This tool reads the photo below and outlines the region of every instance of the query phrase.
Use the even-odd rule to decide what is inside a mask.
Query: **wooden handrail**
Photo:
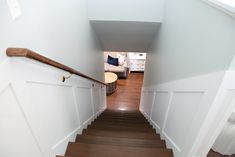
[[[73,74],[77,75],[82,77],[104,85],[106,84],[102,82],[88,76],[82,73],[67,66],[53,60],[39,54],[28,49],[24,48],[8,48],[6,51],[7,56],[12,57],[24,57],[36,60],[45,64],[50,65],[57,68],[61,69],[70,73]]]

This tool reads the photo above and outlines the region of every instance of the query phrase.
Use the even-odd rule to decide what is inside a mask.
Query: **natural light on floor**
[[[125,107],[119,107],[118,110],[122,111],[126,111],[128,109]]]

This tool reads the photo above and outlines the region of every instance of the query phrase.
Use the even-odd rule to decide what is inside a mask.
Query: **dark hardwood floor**
[[[118,79],[117,84],[118,86],[116,92],[109,96],[107,96],[107,103],[108,109],[115,110],[124,110],[126,111],[139,110],[140,99],[141,93],[141,88],[142,86],[144,73],[130,73],[128,79]]]

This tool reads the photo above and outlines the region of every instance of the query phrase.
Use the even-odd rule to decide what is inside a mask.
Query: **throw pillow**
[[[115,66],[119,66],[119,64],[118,61],[119,63],[118,58],[114,58],[110,56],[108,56],[108,63]]]
[[[117,57],[119,61],[119,65],[122,66],[123,66],[126,60],[126,56],[119,54],[117,54]]]

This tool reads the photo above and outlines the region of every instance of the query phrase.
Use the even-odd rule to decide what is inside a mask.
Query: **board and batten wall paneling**
[[[42,157],[42,155],[33,136],[29,127],[29,124],[25,120],[25,116],[19,103],[18,102],[11,84],[9,83],[10,84],[5,84],[5,87],[1,88],[0,91],[0,129],[1,127],[0,140],[1,138],[0,147],[1,147],[0,156],[8,157],[17,156],[29,156]],[[2,87],[4,84],[1,83],[0,87]]]
[[[167,147],[173,149],[175,157],[183,157],[196,156],[196,150],[194,146],[197,142],[197,138],[201,130],[203,124],[205,120],[208,116],[208,114],[212,107],[216,96],[221,84],[224,80],[225,72],[221,71],[205,75],[197,76],[156,85],[143,87],[142,91],[140,108],[141,112],[145,115],[150,116],[149,121],[161,136],[161,138],[166,140]],[[192,153],[194,149],[195,153]]]
[[[74,103],[73,95],[71,86],[67,86],[47,84],[42,84],[30,82],[28,85],[30,96],[33,102],[29,107],[28,105],[27,111],[30,116],[31,125],[35,134],[37,138],[46,155],[50,152],[50,148],[57,144],[60,140],[65,138],[70,133],[74,132],[80,125],[78,120],[78,116],[76,112],[76,107]],[[56,134],[55,130],[59,130]],[[44,138],[46,134],[47,138]],[[51,128],[53,125],[53,129]]]
[[[106,107],[106,88],[102,87],[101,84],[73,75],[63,83],[61,77],[69,73],[28,59],[20,58],[12,58],[6,60],[0,67],[1,74],[0,81],[0,127],[2,131],[0,136],[1,138],[0,144],[1,148],[4,148],[4,151],[0,151],[0,156],[8,157],[15,156],[53,157],[57,155],[63,155],[69,141],[74,141],[77,134],[80,134],[84,128],[93,121],[93,119],[101,113]],[[95,94],[91,93],[95,90]]]
[[[151,110],[153,103],[155,95],[155,93],[147,91],[143,91],[143,95],[141,97],[141,104],[143,104],[143,101],[145,105],[140,105],[140,110],[145,111],[143,112],[147,119],[149,119],[151,114]]]
[[[190,127],[193,117],[194,119],[195,114],[200,106],[200,102],[202,98],[203,94],[203,92],[192,92],[188,91],[190,92],[174,92],[173,95],[170,106],[166,122],[166,125],[163,131],[163,132],[171,141],[175,141],[175,145],[176,145],[179,152],[181,147],[182,149],[185,141],[185,135],[188,134],[188,128]]]
[[[82,88],[77,88],[77,91],[76,96],[79,107],[79,113],[82,126],[83,125],[85,125],[85,122],[86,124],[88,120],[92,117],[93,113],[92,98],[91,93],[91,89],[86,87]]]
[[[101,99],[99,100],[101,100],[100,104],[102,109],[101,110],[105,108],[106,108],[107,104],[107,103],[106,99],[107,101],[106,96],[106,87],[104,86],[102,86],[101,93]]]
[[[93,100],[92,98],[92,103],[94,107],[94,112],[97,113],[100,109],[100,88],[94,87],[92,90],[92,96]]]
[[[99,103],[98,101],[97,104],[92,105],[94,106],[98,104],[99,104],[98,109],[97,115],[98,114],[100,113],[99,112],[103,110],[105,108],[106,104],[106,87],[102,85],[100,87],[100,84],[98,88],[99,92],[98,95],[98,99]],[[98,115],[94,116],[97,117]]]

